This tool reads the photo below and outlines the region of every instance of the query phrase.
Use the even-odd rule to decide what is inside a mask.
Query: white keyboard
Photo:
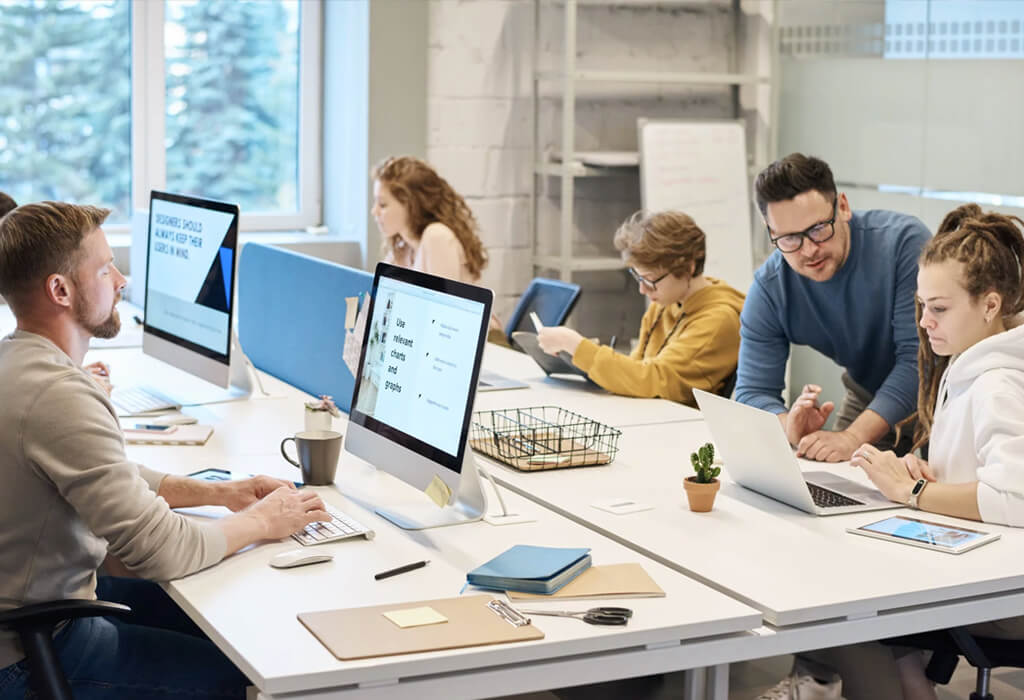
[[[138,386],[125,389],[115,389],[111,397],[112,402],[117,410],[118,415],[135,415],[173,409],[178,409],[182,407],[173,400],[149,388]]]
[[[291,536],[302,545],[313,545],[361,536],[369,540],[375,538],[375,531],[367,527],[348,515],[327,504],[324,509],[333,516],[331,522],[320,522],[311,524]]]

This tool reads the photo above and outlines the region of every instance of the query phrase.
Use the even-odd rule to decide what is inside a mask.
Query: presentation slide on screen
[[[380,280],[372,318],[368,330],[367,348],[356,409],[369,416],[454,456],[458,453],[459,441],[484,309],[483,304],[384,278]]]
[[[154,199],[151,203],[146,306],[146,321],[148,325],[222,354],[227,354],[229,338],[229,321],[234,249],[224,244],[235,214]]]

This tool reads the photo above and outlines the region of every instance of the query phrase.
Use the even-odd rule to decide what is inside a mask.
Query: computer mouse
[[[186,425],[195,424],[199,421],[195,417],[179,413],[171,413],[171,414],[156,416],[146,421],[149,423],[159,425]]]
[[[333,554],[314,551],[304,548],[302,549],[293,549],[274,555],[269,562],[270,566],[276,568],[288,568],[312,564],[329,561],[333,559]]]

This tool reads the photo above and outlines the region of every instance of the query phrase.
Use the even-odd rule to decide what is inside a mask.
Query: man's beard
[[[116,304],[119,298],[115,299],[115,305],[106,319],[99,324],[95,324],[91,322],[86,314],[86,310],[89,305],[79,298],[76,298],[74,310],[75,317],[82,327],[86,329],[93,337],[107,339],[115,337],[120,331],[121,324],[118,310],[116,308]]]

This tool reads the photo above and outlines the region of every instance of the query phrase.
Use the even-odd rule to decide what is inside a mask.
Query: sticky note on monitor
[[[383,616],[399,627],[404,628],[444,623],[448,621],[446,617],[434,609],[428,606],[422,606],[420,607],[396,610],[383,612]]]
[[[452,493],[451,490],[439,477],[435,475],[430,483],[425,490],[426,495],[439,507],[444,507],[449,501]]]

